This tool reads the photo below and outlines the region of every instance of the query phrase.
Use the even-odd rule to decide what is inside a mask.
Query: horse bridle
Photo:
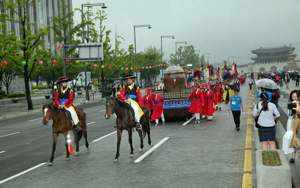
[[[50,105],[46,105],[43,109],[44,111],[45,107],[49,109],[50,113],[49,121],[51,119],[52,121],[53,114],[52,109]]]

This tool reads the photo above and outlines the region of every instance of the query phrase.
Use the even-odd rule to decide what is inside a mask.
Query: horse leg
[[[56,147],[57,140],[58,134],[55,132],[53,132],[53,143],[52,154],[50,158],[50,160],[48,164],[48,166],[52,166],[53,164],[54,155]]]
[[[149,124],[150,121],[150,120],[146,122],[145,125],[148,136],[148,143],[151,148],[153,147],[153,145],[151,141],[150,134],[150,124],[149,126],[150,122]]]
[[[133,129],[129,128],[128,132],[130,147],[131,148],[130,157],[133,158],[134,156],[133,152],[132,139],[132,130]]]
[[[88,151],[90,151],[91,147],[90,147],[88,142],[87,139],[87,133],[86,129],[83,129],[83,131],[85,139],[85,144]]]
[[[65,159],[67,161],[69,161],[69,152],[68,143],[67,132],[64,133],[65,141],[65,146],[67,151],[67,155]]]
[[[143,142],[142,131],[140,130],[138,130],[138,133],[140,137],[140,147],[139,151],[140,153],[143,152]]]
[[[121,138],[123,129],[119,128],[118,127],[117,134],[118,139],[117,142],[117,151],[116,156],[114,160],[114,162],[118,162],[119,152]]]
[[[74,156],[78,156],[79,148],[79,140],[78,136],[73,129],[72,131],[75,137],[76,147],[76,153],[75,151]]]

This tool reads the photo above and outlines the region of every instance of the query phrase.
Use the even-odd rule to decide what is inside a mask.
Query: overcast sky
[[[109,0],[105,1],[93,0],[88,1],[82,0],[73,0],[73,9],[80,8],[82,3],[104,3],[108,8],[105,10],[108,15],[108,19],[103,23],[112,31],[111,39],[114,46],[115,25],[117,25],[117,34],[125,38],[125,40],[122,45],[126,50],[130,44],[134,44],[134,36],[133,25],[139,25],[150,24],[153,29],[141,28],[136,28],[137,52],[143,51],[146,46],[154,45],[160,49],[161,43],[161,36],[174,35],[175,39],[167,38],[163,39],[163,50],[165,53],[164,59],[169,59],[171,53],[175,53],[175,42],[185,41],[190,45],[194,45],[195,50],[201,50],[200,55],[203,53],[210,53],[210,62],[220,62],[228,58],[228,56],[235,56],[235,62],[241,64],[253,62],[250,57],[256,56],[250,51],[262,47],[268,47],[288,45],[292,44],[296,48],[295,53],[299,55],[295,59],[300,59],[300,17],[300,0],[184,0]],[[74,20],[80,22],[81,19],[80,14],[75,14]],[[94,10],[96,13],[96,6]]]

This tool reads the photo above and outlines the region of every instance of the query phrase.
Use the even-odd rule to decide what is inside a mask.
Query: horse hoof
[[[114,159],[114,163],[118,162],[118,159]]]
[[[87,149],[87,151],[90,151],[91,149],[90,145]]]
[[[52,166],[53,164],[54,163],[50,162],[49,161],[48,166]]]
[[[76,152],[75,151],[74,156],[78,156],[78,152]]]
[[[69,161],[71,159],[69,158],[65,158],[66,161]]]
[[[151,149],[153,146],[152,142],[151,145],[149,145]]]
[[[132,154],[130,154],[130,158],[133,158],[135,156]]]
[[[140,148],[139,151],[140,153],[143,152],[143,149]]]

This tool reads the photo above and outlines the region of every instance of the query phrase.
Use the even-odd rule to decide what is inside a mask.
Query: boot
[[[218,106],[216,106],[216,111],[218,111]]]
[[[136,122],[136,127],[138,130],[142,128],[141,127],[139,123],[140,122]]]
[[[77,125],[73,125],[73,128],[76,134],[78,134],[81,130],[82,132],[82,130],[79,123]]]
[[[221,111],[221,105],[219,108],[219,111]]]

